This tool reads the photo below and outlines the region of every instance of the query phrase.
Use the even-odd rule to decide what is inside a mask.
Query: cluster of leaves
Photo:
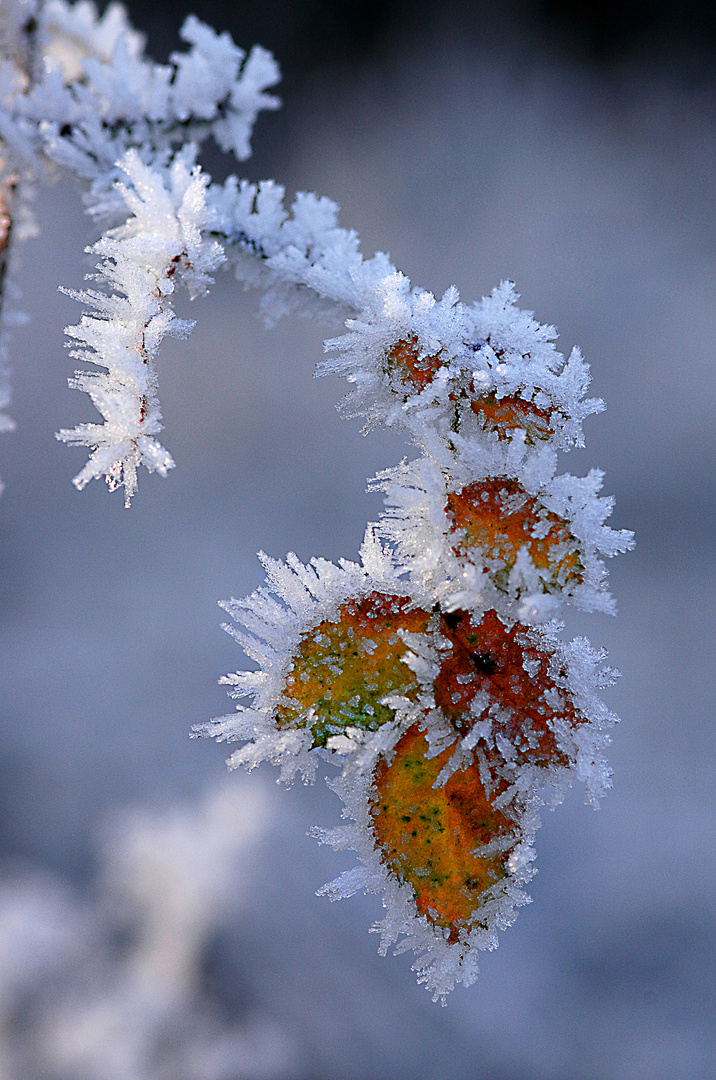
[[[195,164],[200,142],[210,135],[242,159],[257,111],[277,105],[266,91],[279,78],[273,58],[256,48],[247,57],[228,38],[189,18],[181,33],[191,47],[163,67],[144,58],[141,40],[116,4],[99,20],[90,4],[17,0],[34,11],[32,31],[44,63],[22,65],[7,47],[0,68],[0,130],[8,175],[37,178],[53,168],[70,169],[83,183],[89,212],[109,225],[94,248],[101,287],[75,294],[90,310],[68,331],[89,371],[78,371],[71,385],[88,393],[104,419],[58,435],[92,452],[75,484],[104,476],[111,487],[124,486],[127,505],[136,491],[140,466],[165,474],[175,463],[156,437],[161,427],[154,358],[165,333],[188,333],[192,325],[174,318],[170,298],[180,282],[195,296],[207,289],[214,269],[228,260],[240,282],[263,290],[263,312],[272,320],[298,308],[344,320],[345,334],[328,342],[320,372],[343,375],[353,387],[343,404],[346,414],[405,429],[419,454],[371,481],[385,495],[386,511],[368,527],[358,563],[264,559],[268,583],[250,597],[225,605],[237,624],[231,631],[257,666],[226,677],[238,709],[198,731],[244,744],[229,759],[232,766],[274,762],[285,779],[314,777],[323,762],[339,769],[328,782],[343,801],[348,825],[316,833],[321,841],[357,850],[361,864],[322,890],[334,898],[364,888],[382,895],[381,948],[413,949],[420,981],[442,1000],[455,983],[475,980],[478,950],[491,947],[527,896],[541,805],[558,803],[574,778],[584,781],[593,804],[610,784],[603,753],[614,718],[597,693],[614,675],[584,638],[565,643],[555,617],[566,602],[587,610],[612,611],[602,558],[631,547],[631,534],[605,526],[612,502],[599,496],[601,473],[580,478],[557,472],[558,453],[582,444],[582,420],[604,406],[587,396],[589,369],[576,348],[567,359],[555,347],[556,332],[519,308],[510,282],[470,306],[452,288],[440,299],[410,283],[381,252],[365,260],[355,233],[339,227],[334,202],[300,193],[289,207],[274,181],[213,183]]]
[[[615,676],[584,638],[563,643],[554,614],[565,601],[589,609],[610,610],[600,556],[629,548],[631,536],[603,525],[611,503],[597,496],[601,476],[554,475],[554,443],[570,417],[519,393],[499,395],[493,383],[482,393],[434,397],[441,407],[423,418],[420,435],[433,452],[381,474],[374,482],[387,493],[387,511],[367,530],[359,564],[265,560],[268,584],[248,598],[225,605],[240,627],[228,627],[258,667],[226,677],[239,710],[200,729],[222,739],[245,741],[229,762],[250,768],[266,759],[281,767],[283,779],[314,776],[322,758],[341,770],[329,783],[342,799],[351,824],[315,834],[324,842],[357,850],[361,865],[322,890],[335,899],[362,889],[380,893],[388,913],[379,926],[382,952],[395,943],[415,951],[419,980],[442,999],[457,981],[469,984],[476,976],[478,950],[496,946],[496,932],[514,920],[516,908],[529,900],[523,888],[533,875],[534,843],[542,804],[555,805],[575,778],[583,780],[594,806],[611,781],[603,754],[614,719],[597,694]],[[386,346],[374,357],[376,382],[412,409],[447,372],[413,334]],[[457,402],[459,422],[440,432],[441,408],[452,411]],[[495,367],[532,359],[503,353]],[[475,365],[475,351],[468,341],[465,353]]]

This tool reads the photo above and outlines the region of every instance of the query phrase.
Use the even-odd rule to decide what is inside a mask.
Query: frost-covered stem
[[[2,323],[4,294],[11,249],[13,222],[10,204],[14,178],[10,177],[0,182],[0,431],[8,431],[13,429],[14,423],[4,411],[11,403],[11,386],[6,361],[6,342],[2,339],[6,336],[3,332]]]
[[[205,209],[205,179],[184,156],[178,156],[162,177],[142,163],[137,152],[129,152],[121,163],[130,185],[118,185],[131,216],[123,226],[109,231],[90,251],[101,256],[97,277],[113,289],[110,294],[91,289],[69,294],[95,310],[82,316],[79,325],[67,328],[68,335],[79,343],[71,355],[107,371],[79,371],[70,385],[87,392],[105,420],[103,424],[84,424],[58,432],[59,440],[90,447],[90,459],[73,481],[80,490],[92,479],[104,476],[111,489],[124,485],[127,507],[137,490],[137,470],[140,465],[164,475],[175,463],[155,437],[162,428],[154,358],[165,335],[186,336],[193,324],[176,318],[171,308],[171,298],[177,279],[186,284],[193,296],[200,294],[211,280],[209,274],[224,258],[219,244],[203,242],[201,232]]]
[[[11,419],[2,412],[10,403],[11,393],[6,359],[8,334],[3,323],[7,323],[6,308],[6,287],[14,242],[16,213],[20,197],[19,191],[20,179],[18,165],[8,147],[0,139],[0,431],[13,429],[14,425]],[[0,4],[0,59],[14,68],[17,77],[27,88],[31,88],[36,68],[39,20],[42,16],[43,0],[3,0]]]
[[[93,453],[89,461],[74,479],[75,486],[81,491],[91,479],[106,476],[111,491],[120,485],[125,487],[125,504],[128,508],[137,488],[137,470],[141,463],[163,475],[175,464],[171,457],[152,437],[161,427],[161,415],[156,395],[156,375],[153,358],[158,346],[157,332],[173,318],[166,299],[167,286],[185,252],[181,252],[164,265],[149,290],[143,319],[135,319],[130,331],[131,340],[125,342],[120,356],[112,357],[106,347],[98,355],[107,362],[107,375],[79,371],[70,386],[89,393],[94,403],[105,417],[105,425],[83,424],[72,430],[62,429],[57,436],[63,442],[93,447]],[[70,335],[88,344],[99,335],[105,337],[104,331],[124,329],[119,320],[98,316],[83,316],[79,327],[67,328]],[[76,298],[92,303],[91,295],[86,292]],[[103,312],[102,302],[97,294],[98,311]]]
[[[8,270],[11,247],[13,224],[13,218],[11,209],[12,199],[17,182],[16,176],[9,176],[0,183],[0,311],[1,309],[5,282]]]
[[[41,13],[32,0],[17,0],[33,7],[33,30],[42,42],[43,64],[36,81],[8,59],[16,50],[0,50],[0,135],[25,172],[43,179],[59,165],[83,181],[88,212],[103,222],[119,223],[131,214],[124,224],[108,230],[89,252],[100,257],[98,277],[111,291],[86,290],[73,294],[93,311],[67,332],[78,344],[72,354],[101,370],[78,372],[70,385],[87,392],[104,418],[104,424],[86,424],[58,433],[62,441],[89,446],[92,457],[74,481],[81,489],[91,478],[105,476],[111,488],[124,486],[128,504],[136,490],[138,465],[165,474],[174,463],[154,437],[161,427],[153,358],[165,333],[186,334],[193,324],[174,318],[169,299],[177,279],[187,285],[192,296],[202,293],[223,256],[219,244],[204,236],[206,179],[194,165],[199,146],[210,134],[224,150],[232,151],[240,161],[250,155],[249,137],[258,112],[280,104],[267,90],[279,80],[278,67],[269,52],[257,46],[247,56],[226,33],[218,34],[191,15],[180,32],[189,49],[172,54],[169,65],[157,65],[143,57],[143,36],[132,29],[120,4],[110,4],[100,19],[92,3],[49,0]]]
[[[93,368],[77,372],[70,385],[87,392],[104,420],[59,432],[60,440],[89,447],[90,459],[73,481],[79,489],[95,477],[124,488],[127,506],[136,492],[139,465],[165,475],[174,462],[155,437],[162,428],[154,360],[165,334],[185,335],[193,324],[176,318],[170,303],[177,282],[199,296],[228,254],[239,282],[261,290],[263,312],[272,321],[294,310],[344,321],[345,333],[325,343],[329,356],[318,371],[346,377],[352,390],[343,403],[346,413],[405,430],[420,453],[416,459],[382,471],[370,483],[385,494],[386,510],[367,528],[359,563],[263,559],[268,581],[250,597],[224,605],[241,628],[231,631],[258,667],[225,677],[238,708],[199,731],[242,744],[229,763],[251,768],[265,759],[280,767],[283,779],[314,777],[322,759],[341,770],[330,785],[343,801],[349,825],[319,833],[319,840],[358,852],[360,864],[323,890],[334,899],[362,888],[382,896],[381,949],[414,950],[419,981],[442,1000],[457,981],[469,985],[476,976],[478,950],[492,948],[527,896],[541,805],[557,805],[573,780],[582,780],[593,805],[611,784],[604,752],[614,718],[598,695],[615,677],[584,638],[564,644],[556,617],[567,603],[588,611],[613,611],[603,559],[631,548],[631,534],[605,525],[613,504],[599,495],[603,474],[558,474],[558,453],[583,444],[582,421],[604,404],[587,396],[590,370],[576,347],[567,358],[556,349],[556,331],[519,308],[513,284],[504,282],[476,303],[464,304],[453,287],[439,299],[404,276],[383,252],[364,259],[356,232],[339,227],[335,202],[299,192],[290,206],[274,181],[212,183],[196,164],[200,141],[208,135],[243,160],[257,112],[278,104],[265,90],[279,79],[274,59],[257,47],[248,55],[191,16],[180,32],[190,47],[162,67],[144,58],[142,40],[117,4],[98,17],[91,4],[48,0],[39,30],[45,64],[34,82],[0,49],[0,135],[26,175],[62,166],[83,182],[89,214],[110,224],[92,248],[100,287],[71,294],[88,309],[68,332],[75,357]],[[1,243],[10,240],[11,213]]]
[[[250,133],[259,111],[278,107],[279,100],[266,91],[279,80],[279,70],[271,54],[256,45],[247,56],[226,33],[218,34],[190,15],[180,32],[189,49],[171,55],[169,65],[157,65],[143,56],[144,38],[129,25],[124,8],[111,3],[100,19],[91,4],[49,0],[41,29],[44,65],[41,77],[29,93],[13,86],[3,121],[10,138],[40,168],[58,164],[89,184],[86,204],[91,215],[106,219],[122,213],[122,200],[117,196],[115,182],[122,179],[118,164],[130,148],[140,149],[143,162],[165,166],[176,152],[190,143],[198,147],[209,136],[241,161],[250,155]]]

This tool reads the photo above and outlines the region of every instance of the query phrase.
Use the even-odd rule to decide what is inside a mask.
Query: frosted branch
[[[317,373],[344,376],[352,389],[342,404],[345,414],[404,430],[418,450],[417,459],[380,472],[370,484],[385,495],[386,509],[367,529],[358,562],[262,558],[267,582],[249,597],[224,604],[233,622],[226,627],[257,667],[224,677],[237,709],[196,730],[239,745],[229,767],[275,764],[283,781],[314,779],[324,761],[338,769],[330,785],[343,802],[345,826],[318,832],[320,841],[355,850],[360,863],[320,891],[334,900],[362,889],[381,895],[380,952],[414,950],[417,979],[441,1001],[457,982],[474,982],[479,950],[492,949],[527,897],[541,806],[559,804],[572,782],[581,781],[593,806],[609,787],[611,774],[604,753],[615,718],[598,695],[616,676],[584,638],[564,643],[555,618],[565,604],[611,613],[604,559],[631,548],[632,534],[606,526],[613,502],[600,496],[602,473],[558,473],[559,452],[583,445],[582,421],[605,406],[588,395],[589,369],[579,350],[558,352],[556,330],[518,307],[516,288],[506,281],[476,303],[465,304],[453,286],[440,298],[410,282],[383,252],[364,258],[357,234],[340,226],[335,202],[304,192],[288,203],[279,184],[230,179],[215,185],[196,163],[200,143],[209,136],[243,160],[257,113],[278,103],[267,91],[279,78],[273,57],[258,47],[247,55],[228,37],[189,17],[181,31],[188,48],[162,67],[149,61],[121,6],[111,5],[100,19],[91,4],[51,0],[33,21],[45,64],[36,74],[8,46],[0,50],[0,139],[14,171],[0,172],[0,196],[9,199],[14,175],[43,177],[61,165],[82,181],[88,212],[108,226],[88,252],[97,258],[96,287],[69,293],[87,309],[67,333],[81,368],[69,384],[87,393],[103,419],[58,432],[61,441],[89,448],[90,458],[73,481],[80,490],[97,477],[134,498],[140,466],[164,476],[175,462],[156,437],[162,429],[155,361],[164,335],[185,336],[194,324],[175,317],[171,302],[178,282],[194,297],[205,292],[217,267],[229,257],[239,282],[262,292],[262,313],[270,321],[292,312],[328,317],[344,331],[324,344],[327,356]],[[0,278],[14,216],[0,204]],[[12,17],[33,6],[16,0]]]
[[[170,300],[178,279],[196,296],[212,281],[209,275],[224,258],[216,241],[203,241],[201,232],[205,211],[205,178],[181,156],[166,170],[163,178],[143,164],[135,152],[128,152],[121,164],[130,184],[118,186],[131,215],[124,226],[111,230],[88,250],[99,257],[97,278],[111,287],[112,293],[88,290],[69,294],[93,310],[66,331],[77,344],[70,354],[106,371],[78,371],[69,385],[86,392],[105,420],[101,425],[88,423],[57,433],[60,441],[90,447],[93,454],[73,482],[81,490],[90,480],[104,476],[111,490],[123,485],[128,506],[137,489],[137,470],[141,465],[164,476],[175,462],[155,437],[162,428],[154,360],[164,335],[186,336],[193,324],[176,318]]]
[[[14,430],[14,423],[4,410],[9,406],[11,398],[8,353],[11,326],[22,319],[18,312],[8,311],[7,299],[8,285],[8,273],[15,239],[32,234],[34,224],[28,209],[30,177],[23,175],[22,162],[16,159],[5,137],[6,127],[5,118],[0,109],[0,432]],[[3,4],[0,10],[0,99],[10,96],[19,89],[32,86],[36,68],[37,38],[41,5],[35,0],[18,0]]]

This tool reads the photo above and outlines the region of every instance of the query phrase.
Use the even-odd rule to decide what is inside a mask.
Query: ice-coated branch
[[[272,56],[258,46],[247,55],[235,45],[227,33],[217,34],[193,16],[187,19],[180,33],[190,47],[187,52],[172,54],[169,65],[158,65],[144,58],[144,37],[132,29],[120,4],[111,4],[100,19],[91,3],[68,4],[63,0],[47,0],[38,29],[44,65],[31,85],[25,80],[15,81],[6,97],[5,138],[41,169],[53,161],[91,183],[88,201],[94,215],[121,211],[121,205],[112,192],[118,162],[130,147],[141,149],[145,161],[159,160],[189,142],[198,143],[210,136],[240,160],[250,156],[250,134],[259,111],[278,107],[279,102],[267,90],[279,80],[279,70]]]
[[[581,445],[581,421],[602,404],[585,398],[588,370],[577,349],[566,362],[554,346],[555,333],[518,308],[514,289],[507,283],[476,304],[465,305],[453,287],[440,299],[415,286],[381,252],[368,259],[361,255],[357,233],[338,226],[338,207],[329,199],[301,192],[288,207],[281,187],[272,181],[253,184],[230,177],[222,186],[205,178],[205,214],[195,225],[224,246],[242,283],[262,289],[264,314],[271,320],[296,309],[345,319],[347,334],[326,343],[331,355],[319,370],[344,376],[355,387],[344,403],[347,414],[363,415],[369,427],[381,422],[404,427],[422,449],[436,436],[459,455],[459,440],[475,429],[475,405],[492,394],[498,399],[518,393],[532,408],[531,438],[548,413],[555,446]],[[279,78],[276,64],[266,51],[255,49],[247,56],[227,37],[189,17],[181,32],[190,50],[173,54],[167,67],[144,58],[142,37],[129,26],[122,8],[112,4],[100,20],[90,4],[48,0],[37,33],[43,47],[43,69],[35,80],[10,83],[0,126],[13,152],[40,172],[55,164],[70,170],[84,183],[88,213],[118,225],[126,212],[126,162],[144,165],[144,184],[159,192],[175,160],[190,161],[208,134],[241,159],[249,153],[248,135],[259,110],[278,104],[266,91]],[[159,341],[160,312],[167,314],[173,264],[161,230],[175,227],[165,223],[152,241],[155,249],[146,256],[116,247],[119,235],[110,230],[92,251],[102,257],[100,275],[119,295],[112,300],[93,291],[80,294],[95,309],[70,336],[92,338],[80,355],[100,364],[106,351],[109,377],[79,375],[71,384],[89,393],[105,419],[104,431],[90,424],[60,438],[92,447],[93,461],[76,479],[80,487],[92,476],[107,475],[111,486],[128,481],[133,493],[138,463],[165,473],[172,461],[154,440],[160,422],[152,362]],[[123,319],[124,360],[118,362],[107,325]],[[149,276],[138,288],[136,258],[145,259]],[[126,359],[126,349],[140,357],[140,367]],[[153,338],[149,353],[141,335]]]
[[[3,333],[3,323],[5,288],[10,256],[13,225],[13,219],[11,211],[12,189],[14,185],[14,178],[8,177],[0,182],[0,432],[13,430],[14,423],[5,411],[11,403],[11,392],[7,356],[6,333]]]
[[[556,348],[556,331],[519,308],[513,283],[504,282],[479,301],[466,305],[453,287],[440,298],[410,282],[382,252],[365,259],[356,232],[340,227],[335,202],[302,192],[290,203],[274,181],[213,183],[197,164],[200,143],[209,136],[242,160],[257,113],[278,103],[267,91],[279,78],[273,58],[260,48],[246,55],[229,39],[190,17],[181,33],[189,48],[162,67],[144,58],[142,40],[115,4],[99,19],[91,4],[51,0],[34,17],[44,65],[31,79],[6,48],[0,62],[0,134],[6,154],[38,178],[61,166],[82,181],[88,212],[107,228],[88,252],[97,258],[97,286],[71,294],[88,309],[67,332],[82,368],[70,384],[88,394],[103,420],[59,432],[58,439],[90,448],[90,459],[74,480],[78,488],[102,476],[131,503],[140,466],[166,475],[174,460],[156,438],[162,427],[154,359],[165,334],[188,334],[192,324],[176,318],[170,303],[178,282],[199,296],[222,261],[229,260],[240,283],[261,291],[263,313],[270,321],[296,311],[343,321],[343,333],[329,340],[318,373],[344,376],[352,388],[342,405],[346,414],[403,429],[419,452],[415,459],[379,473],[370,484],[385,495],[385,511],[366,531],[358,562],[263,558],[267,583],[250,596],[224,605],[236,626],[228,628],[257,667],[225,676],[237,709],[196,730],[239,745],[228,764],[252,768],[265,760],[279,767],[281,780],[314,779],[323,763],[336,770],[328,783],[343,802],[345,826],[316,832],[319,841],[356,851],[359,864],[320,891],[334,900],[362,889],[381,896],[380,950],[413,951],[419,980],[442,1002],[455,984],[475,981],[478,951],[491,948],[528,898],[541,806],[558,804],[574,781],[583,782],[587,801],[596,806],[611,782],[604,753],[615,719],[599,695],[617,676],[584,638],[563,642],[557,617],[565,605],[612,613],[604,559],[631,548],[632,534],[606,526],[613,502],[601,496],[602,474],[594,469],[584,478],[558,472],[559,453],[583,444],[582,421],[605,406],[589,396],[589,368],[578,349],[565,356]]]
[[[250,154],[250,133],[260,110],[277,108],[278,100],[266,91],[279,80],[278,67],[269,53],[257,46],[247,56],[226,33],[218,34],[191,16],[180,30],[189,50],[172,54],[169,65],[158,65],[144,58],[142,36],[132,29],[121,5],[111,4],[100,19],[92,3],[49,0],[42,9],[32,4],[32,33],[41,48],[42,62],[31,74],[9,47],[0,52],[0,135],[7,156],[26,174],[46,179],[59,165],[82,181],[88,213],[113,225],[89,251],[100,258],[97,277],[110,291],[88,290],[73,294],[92,310],[67,332],[76,343],[73,355],[106,371],[77,373],[70,385],[87,392],[104,419],[104,424],[83,424],[57,434],[62,441],[90,446],[92,458],[74,480],[81,489],[91,478],[105,476],[111,488],[124,485],[127,505],[136,491],[138,466],[165,474],[174,462],[154,436],[162,429],[153,358],[165,333],[186,334],[190,325],[173,317],[169,298],[177,280],[186,283],[193,296],[203,292],[222,256],[218,242],[205,235],[205,191],[208,181],[194,166],[199,145],[209,136],[241,161]],[[3,26],[13,26],[25,0],[11,0]],[[122,226],[128,207],[132,215]]]
[[[70,385],[87,392],[104,419],[104,425],[86,423],[58,433],[60,441],[92,448],[91,458],[73,481],[80,490],[93,478],[105,477],[111,489],[123,485],[128,506],[137,489],[137,470],[140,465],[164,475],[175,463],[155,437],[162,428],[156,385],[155,356],[165,335],[186,336],[193,324],[175,317],[169,302],[178,280],[186,285],[194,297],[204,291],[224,255],[219,243],[202,239],[205,210],[205,177],[180,154],[162,176],[142,163],[137,153],[129,150],[121,164],[130,184],[118,186],[131,215],[123,226],[111,230],[89,250],[100,258],[97,277],[113,290],[111,295],[94,289],[73,293],[74,298],[94,309],[66,331],[77,344],[70,354],[107,371],[79,371]]]
[[[5,127],[0,109],[0,432],[14,430],[14,423],[5,411],[10,404],[11,394],[8,359],[11,326],[23,317],[8,308],[8,273],[15,241],[32,234],[33,226],[28,204],[31,197],[30,178],[5,141]],[[30,87],[36,74],[37,63],[39,16],[43,7],[39,0],[16,0],[0,5],[0,98],[5,97],[19,87]]]

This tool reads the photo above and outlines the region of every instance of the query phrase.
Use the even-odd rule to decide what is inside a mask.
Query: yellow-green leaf
[[[302,636],[287,678],[282,701],[275,712],[278,727],[311,725],[315,746],[324,745],[330,736],[341,733],[348,725],[374,731],[395,716],[394,710],[380,701],[388,695],[399,694],[413,699],[419,690],[415,675],[403,661],[407,648],[399,632],[421,633],[426,631],[430,613],[411,607],[407,598],[373,592],[364,598],[347,600],[340,608],[335,619],[323,621]]]

